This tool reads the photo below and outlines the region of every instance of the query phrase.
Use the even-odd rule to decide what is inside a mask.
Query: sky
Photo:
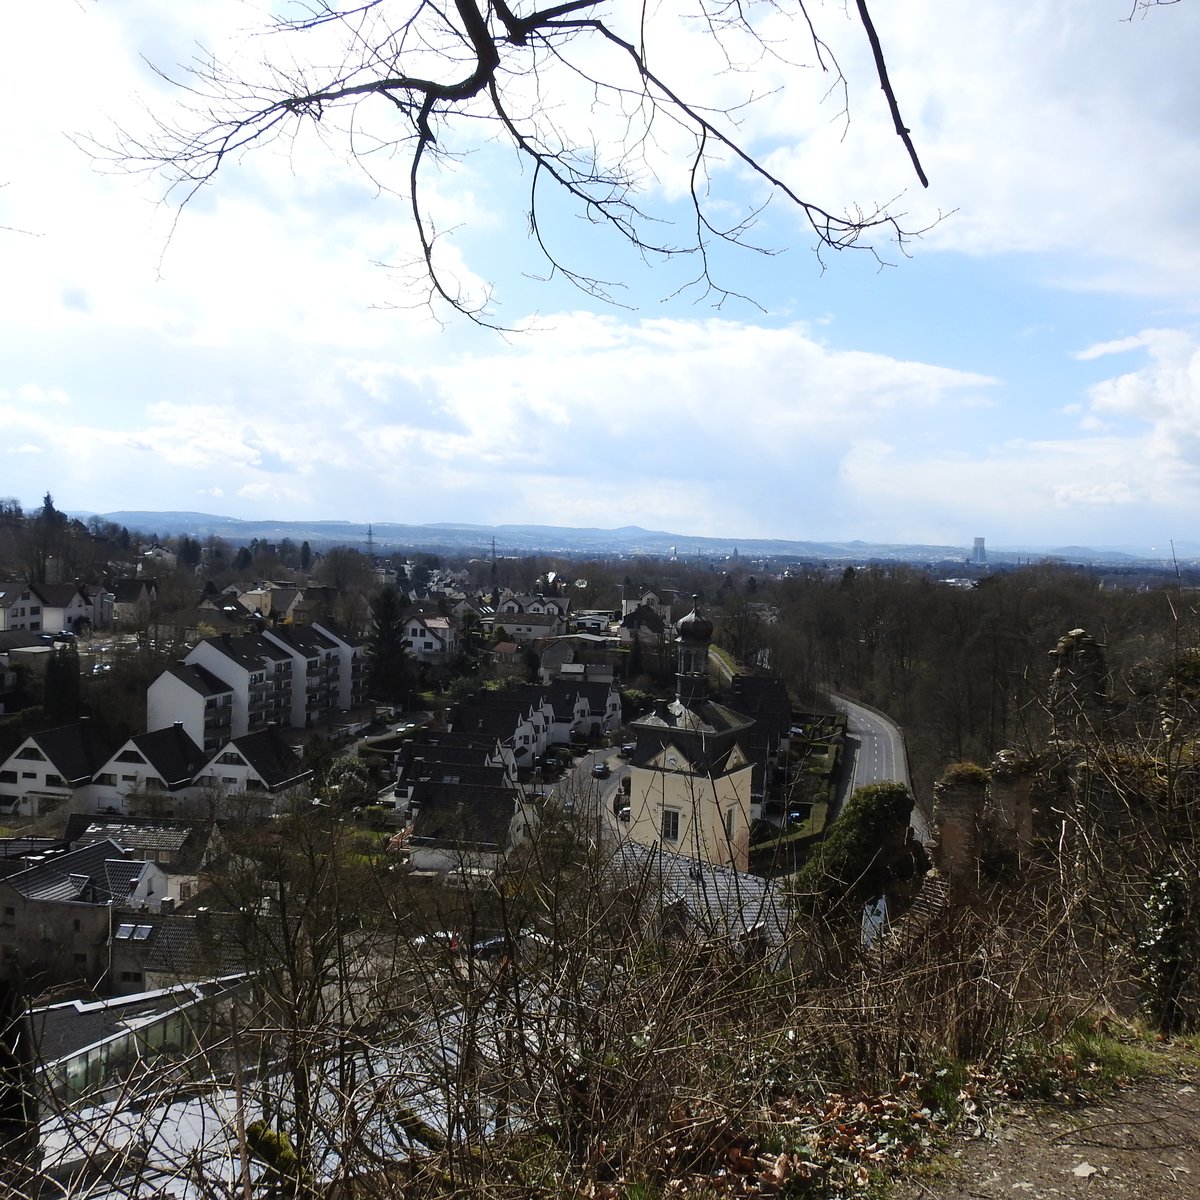
[[[437,131],[442,158],[421,176],[439,270],[469,298],[491,295],[487,326],[423,300],[397,120],[381,100],[327,113],[291,136],[233,156],[188,200],[161,175],[130,169],[129,148],[201,103],[167,79],[209,52],[253,82],[265,58],[291,72],[333,60],[332,27],[300,41],[262,35],[258,0],[40,0],[7,13],[0,69],[0,493],[35,507],[47,490],[66,511],[191,510],[244,518],[640,527],[694,535],[966,545],[983,535],[989,547],[1115,546],[1163,555],[1200,535],[1200,72],[1200,6],[1191,0],[1134,10],[1134,0],[890,0],[873,12],[897,99],[930,184],[922,189],[893,127],[853,5],[815,0],[809,14],[846,81],[816,66],[806,27],[763,5],[757,49],[731,34],[724,48],[694,18],[697,0],[599,5],[631,39],[644,31],[653,68],[803,198],[838,211],[886,205],[913,238],[817,254],[801,212],[728,155],[711,165],[708,213],[732,225],[770,199],[747,238],[770,254],[713,243],[710,268],[728,296],[693,286],[697,261],[639,254],[553,195],[477,110]],[[610,51],[577,38],[566,50],[578,70],[504,75],[512,111],[611,154],[641,110],[606,106],[584,77],[624,79]],[[682,245],[691,229],[687,136],[661,112],[626,161],[655,236]],[[536,186],[539,233],[563,265],[611,284],[613,303],[579,290],[541,258],[526,211]],[[373,17],[403,16],[408,6],[388,0]]]

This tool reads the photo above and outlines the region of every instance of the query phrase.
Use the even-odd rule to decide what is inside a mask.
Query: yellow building
[[[748,864],[752,779],[752,763],[747,754],[755,721],[708,697],[708,650],[714,626],[693,610],[676,625],[677,693],[674,701],[660,703],[654,712],[631,724],[637,740],[631,763],[629,838],[635,841],[722,866],[745,870]]]

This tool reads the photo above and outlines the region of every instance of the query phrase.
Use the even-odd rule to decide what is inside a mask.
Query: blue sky
[[[429,180],[445,268],[470,287],[493,284],[505,336],[417,304],[399,268],[413,248],[403,199],[385,190],[401,166],[373,154],[369,175],[342,154],[334,128],[233,161],[184,211],[162,201],[163,180],[98,169],[78,138],[111,140],[114,124],[139,131],[180,101],[143,60],[171,69],[204,44],[228,56],[261,53],[250,1],[42,0],[13,10],[0,54],[0,227],[0,492],[34,505],[48,489],[65,509],[188,509],[251,517],[652,527],[693,534],[965,544],[1159,547],[1195,539],[1200,483],[1200,80],[1194,67],[1200,8],[1185,2],[1131,14],[1133,0],[893,0],[874,12],[897,94],[932,186],[918,187],[872,74],[865,39],[840,2],[812,8],[848,79],[849,122],[819,71],[785,64],[812,58],[797,29],[763,16],[775,56],[745,75],[717,72],[678,1],[654,9],[654,62],[688,94],[722,104],[761,94],[741,115],[741,133],[777,174],[826,204],[890,202],[927,234],[900,249],[813,257],[809,232],[785,202],[773,201],[754,237],[778,254],[718,253],[718,277],[757,303],[675,293],[685,267],[644,261],[560,208],[546,207],[546,229],[575,266],[620,281],[618,308],[543,276],[521,209],[530,178],[494,140],[446,142],[469,153]],[[643,163],[644,202],[660,214],[683,218],[674,135],[662,126]],[[614,128],[575,85],[563,84],[558,118],[573,132],[607,138]],[[712,182],[726,211],[761,200],[763,188],[729,165]],[[608,0],[619,22],[638,9]]]

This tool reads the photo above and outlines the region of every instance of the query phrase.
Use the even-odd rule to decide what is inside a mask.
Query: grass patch
[[[1017,1044],[1001,1055],[996,1064],[996,1071],[1008,1096],[1015,1099],[1030,1098],[1076,1104],[1105,1094],[1153,1071],[1156,1062],[1154,1052],[1140,1042],[1139,1034],[1128,1028],[1118,1031],[1107,1022],[1078,1019],[1068,1028],[1060,1039],[1052,1043],[1030,1041]]]

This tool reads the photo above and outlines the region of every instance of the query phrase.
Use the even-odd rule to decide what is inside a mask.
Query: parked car
[[[592,774],[594,778],[601,779],[607,778],[610,774],[610,769],[607,761],[603,760],[595,763],[592,769]]]
[[[470,956],[485,961],[495,961],[505,957],[510,958],[514,957],[514,945],[506,935],[498,935],[478,940],[472,944],[469,951]]]
[[[627,823],[631,820],[631,808],[628,804],[619,809],[617,816],[619,821]]]
[[[631,758],[636,750],[637,742],[628,742],[622,744],[619,751],[619,756],[626,759]]]
[[[427,951],[441,948],[455,952],[459,949],[458,934],[453,931],[435,931],[425,934],[416,936],[411,941],[411,945],[414,949]]]

